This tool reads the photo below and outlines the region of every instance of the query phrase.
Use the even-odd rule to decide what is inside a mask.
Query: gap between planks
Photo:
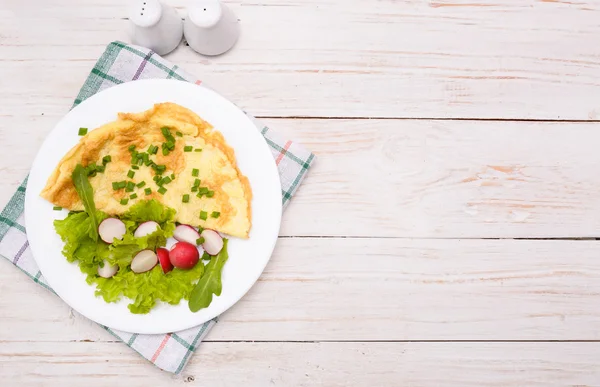
[[[290,235],[288,236],[279,236],[278,239],[386,239],[409,240],[502,240],[545,241],[595,241],[600,240],[600,237],[572,237],[568,236],[562,237],[408,237],[386,236],[347,236],[325,235],[300,235],[296,236]]]
[[[547,123],[599,123],[600,120],[592,119],[539,119],[517,118],[498,118],[456,117],[407,117],[385,116],[309,116],[295,115],[297,116],[282,115],[278,116],[274,115],[256,115],[255,118],[260,119],[278,119],[301,120],[391,120],[414,121],[472,121],[495,122],[524,122]]]

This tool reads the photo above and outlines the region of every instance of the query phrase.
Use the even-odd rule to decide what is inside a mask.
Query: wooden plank
[[[600,188],[600,160],[596,148],[600,135],[596,123],[551,123],[529,122],[387,120],[302,120],[266,119],[266,124],[286,136],[302,143],[317,154],[317,160],[283,218],[281,236],[328,236],[456,238],[502,237],[598,237],[600,228],[600,202],[596,199]],[[9,129],[0,132],[0,142],[5,146],[0,158],[4,186],[0,190],[0,203],[6,203],[27,172],[44,136],[59,119],[58,115],[9,117],[2,119],[7,128],[21,128],[18,137]]]
[[[600,313],[598,307],[600,288],[600,241],[438,240],[331,238],[287,238],[279,240],[274,256],[259,281],[239,303],[224,315],[208,336],[209,340],[264,340],[269,341],[360,340],[600,340]],[[3,260],[0,264],[0,291],[8,297],[1,297],[0,341],[23,340],[32,341],[113,340],[112,336],[71,311],[57,297],[34,284]],[[15,326],[24,334],[15,336]]]
[[[175,376],[160,371],[124,345],[117,343],[72,342],[68,343],[37,343],[33,349],[30,343],[3,343],[0,347],[0,384],[10,386],[17,385],[24,387],[79,385],[103,387],[109,385],[126,385],[130,387],[145,387],[149,385],[248,386],[402,386],[491,386],[506,387],[529,386],[597,386],[600,375],[596,360],[600,354],[600,343],[337,343],[203,343],[182,374]]]
[[[374,117],[440,117],[566,119],[599,119],[600,49],[594,39],[600,32],[597,16],[600,9],[599,2],[584,0],[575,2],[506,0],[485,4],[464,0],[366,2],[358,0],[268,0],[257,2],[228,2],[242,21],[243,34],[235,49],[223,57],[205,58],[184,47],[169,55],[170,59],[200,77],[254,114],[267,116]],[[3,75],[0,105],[15,112],[32,114],[36,109],[19,98],[25,94],[30,102],[65,109],[64,100],[70,100],[105,44],[114,39],[127,40],[126,10],[122,2],[114,0],[71,6],[71,0],[46,1],[43,8],[32,6],[30,2],[11,0],[0,5],[0,53]],[[183,16],[186,1],[174,1]],[[34,24],[40,28],[22,28]]]
[[[312,149],[317,155],[316,163],[285,215],[281,235],[420,237],[424,238],[541,237],[600,237],[600,202],[596,200],[600,185],[600,157],[596,149],[600,136],[597,123],[562,123],[463,121],[349,120],[270,121],[269,124]]]

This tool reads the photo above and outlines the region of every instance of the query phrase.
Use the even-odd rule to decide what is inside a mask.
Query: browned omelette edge
[[[198,132],[195,137],[201,137],[206,141],[223,152],[235,170],[237,174],[244,191],[244,197],[247,202],[247,208],[249,227],[246,233],[246,239],[252,227],[252,208],[251,203],[253,195],[252,191],[248,178],[244,175],[240,171],[235,158],[235,151],[225,141],[224,136],[211,125],[191,110],[175,103],[166,102],[156,104],[151,108],[145,111],[138,113],[118,113],[118,119],[107,123],[98,127],[97,129],[120,122],[147,120],[155,114],[160,115],[160,111],[162,107],[168,107],[177,111],[187,118],[192,118],[192,123],[184,119],[183,121],[194,124],[197,128]],[[81,203],[70,178],[72,170],[66,171],[61,168],[67,160],[73,156],[91,138],[87,136],[93,136],[94,129],[80,139],[80,141],[65,154],[57,164],[61,167],[56,167],[48,179],[46,185],[39,195],[53,204],[65,207],[63,203],[59,200],[51,200],[52,197],[61,197],[65,195],[71,196],[75,194],[77,198],[76,204],[70,209],[80,210],[84,208]],[[62,175],[70,176],[68,180],[59,187],[55,186]],[[87,160],[87,163],[84,156],[82,163],[86,167],[90,162],[99,160]],[[127,128],[120,128],[114,132],[118,134],[120,130],[127,130]]]

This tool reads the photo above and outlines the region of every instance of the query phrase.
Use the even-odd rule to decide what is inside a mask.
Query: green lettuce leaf
[[[166,245],[166,241],[174,232],[176,211],[165,206],[154,200],[138,202],[119,218],[125,223],[127,231],[123,238],[109,245],[101,241],[94,241],[89,230],[93,224],[87,212],[72,212],[64,219],[54,221],[55,229],[65,243],[63,254],[69,262],[78,262],[81,271],[87,275],[86,281],[91,285],[96,285],[96,295],[103,298],[106,302],[117,302],[124,296],[132,301],[128,307],[132,313],[148,313],[156,304],[158,300],[171,304],[177,304],[183,299],[188,300],[196,282],[204,274],[204,266],[201,261],[191,270],[175,269],[165,275],[159,265],[146,273],[136,274],[131,271],[130,264],[134,256],[140,251],[146,249],[154,250],[158,247]],[[157,222],[161,228],[146,237],[134,238],[133,233],[141,223],[151,220]],[[108,280],[97,275],[97,267],[103,265],[104,260],[119,267],[117,274]],[[96,220],[98,224],[108,216],[104,213],[96,210]]]
[[[57,232],[65,244],[62,252],[70,263],[78,259],[75,256],[76,251],[83,245],[89,244],[83,248],[90,248],[89,242],[97,243],[92,238],[90,231],[90,229],[94,227],[94,223],[86,212],[71,212],[64,220],[55,220],[54,225]],[[107,217],[107,215],[100,211],[96,211],[96,223],[99,223]]]
[[[200,261],[192,270],[181,270],[176,268],[167,274],[163,273],[159,264],[148,272],[137,274],[132,272],[130,268],[120,269],[116,275],[109,279],[99,277],[95,279],[97,286],[96,295],[102,297],[107,302],[115,302],[120,300],[122,295],[134,301],[128,307],[132,313],[141,314],[148,313],[155,305],[157,300],[172,304],[177,304],[183,299],[188,300],[194,286],[194,282],[201,277],[204,271],[204,266]]]

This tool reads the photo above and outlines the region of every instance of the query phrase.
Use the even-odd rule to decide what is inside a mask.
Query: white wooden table
[[[242,38],[233,51],[219,58],[203,58],[183,45],[167,57],[288,136],[307,145],[319,158],[285,215],[276,252],[263,275],[247,296],[222,317],[180,377],[161,372],[100,328],[70,310],[61,300],[33,283],[8,262],[0,260],[0,386],[318,386],[600,386],[600,244],[595,238],[600,236],[600,0],[491,0],[481,3],[468,0],[236,0],[229,3],[242,21]],[[127,40],[125,3],[121,0],[0,0],[0,203],[3,207],[26,174],[43,139],[70,106],[81,84],[107,43],[116,39]],[[167,0],[183,13],[186,0]]]

